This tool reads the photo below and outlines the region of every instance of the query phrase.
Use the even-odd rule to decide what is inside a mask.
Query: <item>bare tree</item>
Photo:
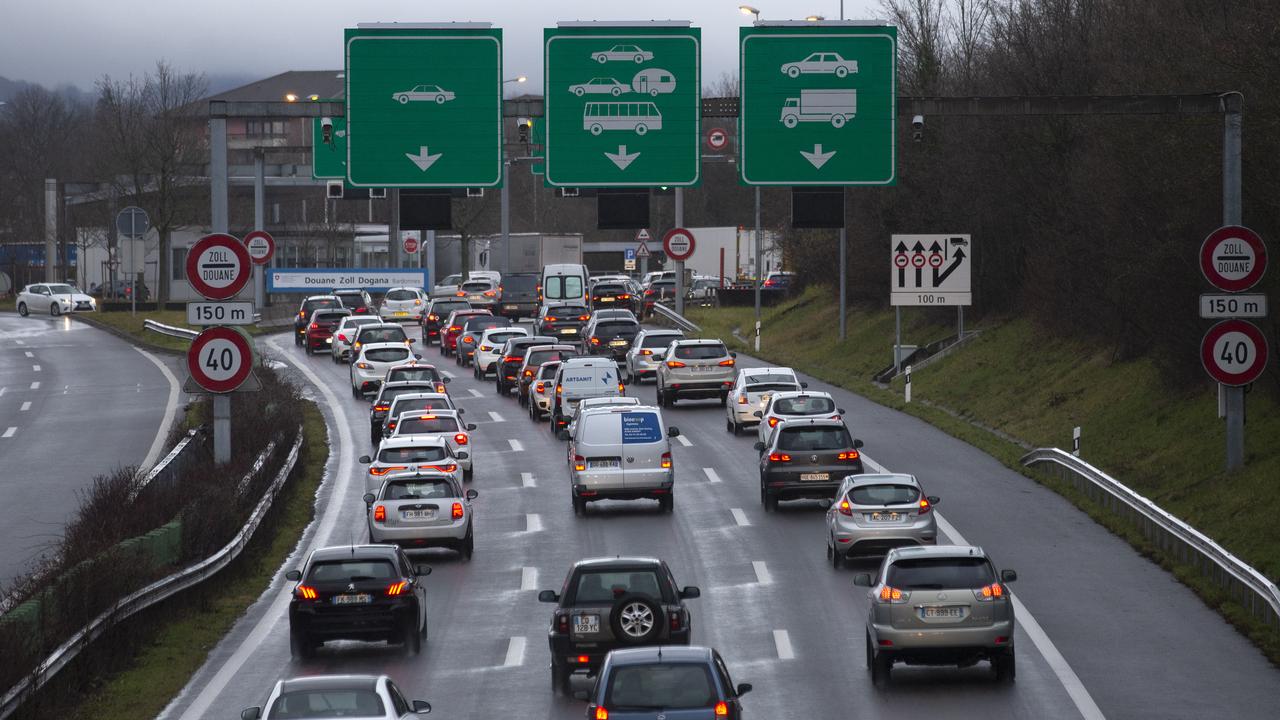
[[[943,70],[944,42],[943,31],[946,0],[881,0],[882,7],[892,23],[898,27],[900,56],[899,69],[903,87],[906,91],[916,94],[930,95],[939,93]]]
[[[76,153],[79,137],[84,130],[85,110],[64,96],[39,86],[29,86],[17,93],[0,110],[0,189],[0,234],[7,233],[14,239],[38,239],[44,236],[44,179],[49,178],[68,179],[68,174],[79,167]]]
[[[730,71],[726,71],[703,88],[703,97],[736,97],[740,95],[739,84],[739,77],[737,72]]]

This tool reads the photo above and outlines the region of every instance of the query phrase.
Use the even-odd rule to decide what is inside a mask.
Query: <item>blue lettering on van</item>
[[[663,437],[657,414],[650,412],[628,412],[621,414],[622,424],[622,440],[624,444],[652,443],[661,441]]]

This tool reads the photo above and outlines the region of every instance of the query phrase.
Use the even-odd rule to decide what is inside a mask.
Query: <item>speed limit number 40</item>
[[[245,335],[233,328],[219,326],[206,329],[194,339],[187,355],[187,364],[192,378],[201,388],[214,393],[229,393],[240,387],[251,373],[253,361],[252,345]]]
[[[1201,352],[1202,362],[1209,375],[1220,384],[1231,386],[1241,386],[1255,381],[1265,369],[1268,361],[1268,347],[1263,333],[1252,323],[1242,320],[1233,319],[1220,322],[1210,329],[1203,338]]]

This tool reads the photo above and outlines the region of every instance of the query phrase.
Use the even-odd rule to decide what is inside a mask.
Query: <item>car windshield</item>
[[[639,330],[639,324],[633,321],[617,320],[618,321],[601,322],[596,325],[595,331],[595,335],[612,337],[621,336],[633,337]]]
[[[680,345],[675,348],[674,355],[675,359],[692,359],[696,360],[705,359],[715,359],[723,357],[728,354],[724,346],[717,344]]]
[[[683,335],[677,334],[651,334],[645,335],[641,344],[642,348],[663,348],[667,347],[675,340],[683,339]]]
[[[628,570],[624,571],[584,571],[579,577],[574,597],[575,605],[612,605],[615,600],[624,596],[634,594],[644,595],[657,600],[663,600],[658,574],[652,570]]]
[[[545,298],[552,299],[577,298],[583,295],[582,276],[574,275],[555,275],[549,277],[543,290]]]
[[[779,399],[774,402],[772,411],[779,415],[793,415],[791,416],[822,414],[834,412],[835,406],[833,399],[822,397],[793,397]]]
[[[849,432],[843,427],[812,427],[790,428],[785,426],[779,440],[778,449],[790,451],[818,451],[841,450],[851,447]]]
[[[433,367],[407,367],[394,369],[389,372],[386,382],[407,381],[430,382],[439,382],[440,376],[437,370]]]
[[[510,275],[503,277],[502,286],[504,293],[532,293],[536,291],[539,279],[536,275]]]
[[[452,498],[458,496],[449,480],[442,479],[421,479],[394,481],[388,484],[382,498],[386,500],[408,500]]]
[[[365,360],[375,362],[395,362],[402,361],[408,358],[409,353],[407,348],[375,348],[365,352],[363,356]]]
[[[411,447],[382,449],[378,455],[378,462],[388,464],[420,463],[441,461],[448,458],[447,448],[432,446],[428,447]]]
[[[380,327],[378,328],[370,328],[362,330],[358,339],[363,344],[370,344],[384,342],[404,342],[407,338],[403,329],[399,327]]]
[[[449,402],[446,398],[411,398],[407,399],[398,399],[393,403],[389,415],[391,417],[398,417],[403,413],[408,412],[443,409],[452,409]]]
[[[539,379],[549,379],[554,377],[559,368],[559,362],[550,362],[542,365],[539,372]]]
[[[689,663],[662,663],[649,665],[622,665],[615,667],[610,675],[604,703],[610,710],[621,713],[630,710],[661,710],[703,708],[715,705],[718,697],[711,675],[706,665]]]
[[[53,284],[47,286],[53,294],[69,294],[79,292],[74,287],[68,284]]]
[[[378,694],[373,689],[318,689],[283,693],[274,701],[267,716],[273,719],[292,719],[366,717],[381,717],[385,715],[384,705]]]
[[[390,579],[398,576],[392,563],[386,560],[374,560],[350,558],[341,560],[319,562],[313,565],[308,576],[308,580],[319,582],[350,581],[358,579]]]
[[[457,432],[459,428],[457,419],[451,416],[427,415],[415,416],[400,419],[397,432],[401,434],[417,434],[448,433]]]
[[[886,580],[890,586],[901,590],[963,588],[980,588],[995,582],[994,572],[986,558],[978,557],[960,557],[956,558],[924,558],[899,560],[889,567]]]
[[[405,289],[393,289],[388,292],[385,297],[386,300],[399,301],[405,301],[419,299],[417,293],[411,290]]]
[[[878,485],[866,485],[853,488],[848,494],[850,501],[857,505],[881,506],[907,504],[913,504],[917,502],[920,496],[919,490],[914,486],[895,484],[882,484]]]

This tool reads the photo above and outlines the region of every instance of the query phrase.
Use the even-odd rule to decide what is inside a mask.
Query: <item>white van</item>
[[[589,300],[588,271],[584,264],[551,264],[544,266],[540,286],[540,301],[544,303],[574,303],[587,305]]]
[[[550,430],[554,436],[567,425],[575,407],[583,398],[616,397],[624,394],[624,389],[616,363],[611,358],[587,357],[576,357],[562,361],[554,381],[554,392],[550,414]]]
[[[650,406],[624,406],[586,409],[578,420],[570,441],[569,468],[573,506],[576,514],[583,515],[588,502],[606,499],[656,499],[663,511],[670,512],[673,508],[674,466],[669,438],[680,434],[677,428],[665,426],[660,409]]]

